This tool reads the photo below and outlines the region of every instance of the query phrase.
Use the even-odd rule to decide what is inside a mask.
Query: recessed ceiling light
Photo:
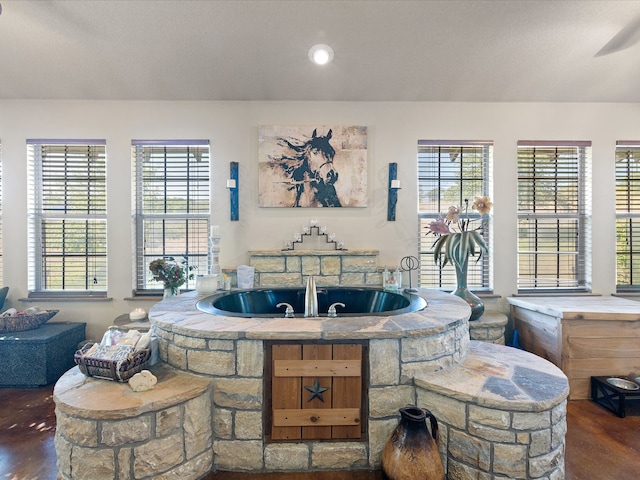
[[[323,65],[327,64],[331,62],[334,56],[333,50],[330,46],[323,44],[317,44],[310,48],[308,56],[311,61],[319,65]]]

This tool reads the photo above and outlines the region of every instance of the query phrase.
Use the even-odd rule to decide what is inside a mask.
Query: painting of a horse
[[[325,207],[366,206],[366,127],[317,127],[313,128],[297,127],[261,127],[259,158],[260,206],[303,207]]]

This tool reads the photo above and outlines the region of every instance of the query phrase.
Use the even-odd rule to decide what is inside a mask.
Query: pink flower
[[[488,197],[484,196],[485,197],[476,197],[472,206],[472,210],[477,210],[481,214],[485,214],[489,213],[493,205],[493,204]]]
[[[445,223],[445,219],[441,214],[438,218],[430,223],[427,228],[432,232],[436,234],[444,235],[450,233],[449,227],[447,223]]]
[[[457,223],[459,219],[459,216],[461,212],[461,208],[454,206],[450,206],[448,209],[447,213],[446,220],[453,223]]]

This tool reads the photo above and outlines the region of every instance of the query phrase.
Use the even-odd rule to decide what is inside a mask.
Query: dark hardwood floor
[[[640,478],[640,416],[628,416],[622,419],[592,402],[586,400],[568,402],[565,468],[567,480],[635,480]],[[55,417],[51,386],[41,388],[27,389],[0,388],[0,479],[13,480],[54,480],[57,476],[55,452],[53,441],[55,430]],[[207,480],[378,480],[382,478],[380,471],[353,471],[345,472],[247,474],[230,472],[215,472],[208,475]]]

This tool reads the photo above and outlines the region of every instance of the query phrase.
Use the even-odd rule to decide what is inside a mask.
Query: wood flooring
[[[640,476],[640,416],[629,416],[620,418],[589,400],[575,400],[568,403],[565,467],[567,480],[637,480]],[[57,475],[55,451],[53,441],[55,430],[55,417],[52,396],[53,385],[41,388],[23,389],[0,388],[0,480],[55,480]],[[251,474],[231,472],[213,472],[206,476],[206,480],[382,480],[380,471],[345,471],[341,472],[297,473],[265,473]]]

